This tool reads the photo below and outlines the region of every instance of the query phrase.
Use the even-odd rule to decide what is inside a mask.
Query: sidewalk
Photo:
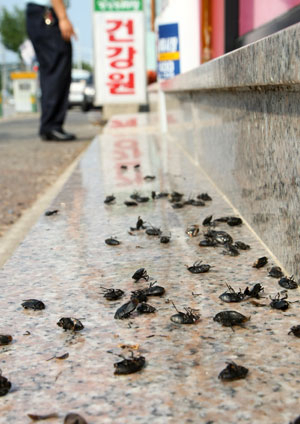
[[[52,422],[59,424],[68,412],[76,412],[84,416],[89,424],[158,424],[175,423],[280,424],[290,422],[297,414],[299,396],[297,390],[298,341],[288,333],[291,326],[297,324],[299,303],[292,303],[287,313],[271,309],[269,297],[280,290],[276,280],[268,277],[267,267],[256,269],[251,266],[258,257],[268,256],[269,267],[278,263],[246,224],[234,228],[220,222],[215,229],[228,231],[235,241],[240,240],[250,245],[250,249],[235,257],[222,254],[223,247],[200,247],[199,242],[208,228],[201,225],[205,217],[212,214],[216,217],[237,215],[235,211],[209,179],[181,148],[166,135],[161,137],[156,126],[144,115],[120,116],[110,122],[103,134],[90,145],[68,182],[49,208],[60,210],[56,216],[42,216],[1,272],[0,285],[7,288],[0,295],[0,307],[3,311],[2,332],[13,336],[14,343],[2,348],[2,374],[12,382],[12,390],[2,399],[4,423],[29,423],[28,413],[41,415],[55,413],[60,416]],[[132,275],[141,266],[147,269],[151,282],[156,281],[166,289],[165,296],[148,298],[156,313],[140,316],[135,312],[126,320],[113,319],[117,308],[129,300],[131,291],[149,286],[145,281],[133,282]],[[167,198],[152,199],[135,207],[126,207],[124,202],[135,189],[143,196],[151,196],[151,192],[177,191],[185,194],[186,199],[206,191],[213,199],[201,207],[189,205],[175,210]],[[237,304],[225,304],[219,297],[230,285],[238,292],[259,282],[265,289],[264,298],[251,304],[251,299]],[[114,375],[114,363],[121,360],[117,355],[130,356],[130,350],[146,358],[146,366],[138,373],[124,376]],[[212,318],[223,310],[235,310],[252,319],[242,327],[223,327]],[[250,370],[246,380],[223,382],[217,377],[228,361],[234,361]],[[200,321],[192,325],[177,325],[169,319],[175,312],[170,300],[174,301],[181,312],[186,306],[200,311]],[[171,236],[170,244],[161,244],[158,237],[148,236],[143,230],[127,232],[139,217]],[[56,325],[61,317],[73,317],[82,320],[85,329],[77,333],[65,332]],[[22,300],[32,298],[42,300],[47,308],[42,311],[24,310],[21,306]],[[191,274],[185,266],[200,260],[213,267],[207,274]],[[109,302],[104,298],[101,287],[120,289],[126,293],[121,300]],[[199,235],[191,239],[185,231],[190,224],[199,224]],[[116,236],[122,244],[108,247],[105,238]],[[111,205],[104,204],[105,196],[116,195],[116,202]],[[145,175],[156,176],[153,181],[145,181]],[[290,301],[297,300],[297,293],[290,293]],[[48,359],[62,356],[66,359]],[[120,165],[128,165],[123,171]]]

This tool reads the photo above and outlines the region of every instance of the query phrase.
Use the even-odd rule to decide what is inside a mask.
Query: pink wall
[[[239,34],[240,36],[266,23],[283,14],[292,8],[300,4],[300,0],[239,0]]]
[[[224,0],[212,0],[212,58],[215,58],[219,56],[224,54]]]

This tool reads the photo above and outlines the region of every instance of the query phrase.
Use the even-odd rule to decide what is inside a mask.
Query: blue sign
[[[167,24],[159,25],[158,30],[158,73],[159,79],[167,79],[171,78],[180,73],[180,59],[179,36],[178,26],[177,22],[172,24]]]

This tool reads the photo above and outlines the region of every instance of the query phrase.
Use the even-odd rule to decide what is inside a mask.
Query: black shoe
[[[52,130],[41,134],[41,139],[45,141],[71,141],[76,139],[76,137],[75,135],[71,133],[67,133],[62,130]]]

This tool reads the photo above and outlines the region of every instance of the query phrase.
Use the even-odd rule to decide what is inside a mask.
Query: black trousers
[[[54,18],[53,25],[46,25],[44,19],[45,7],[29,3],[27,6],[26,17],[27,29],[28,35],[34,47],[39,64],[41,95],[41,106],[42,110],[40,128],[40,134],[44,134],[52,130],[60,130],[63,125],[68,107],[68,96],[71,79],[72,57],[72,47],[71,42],[66,42],[62,37],[58,25],[58,20],[53,10],[51,9]]]

